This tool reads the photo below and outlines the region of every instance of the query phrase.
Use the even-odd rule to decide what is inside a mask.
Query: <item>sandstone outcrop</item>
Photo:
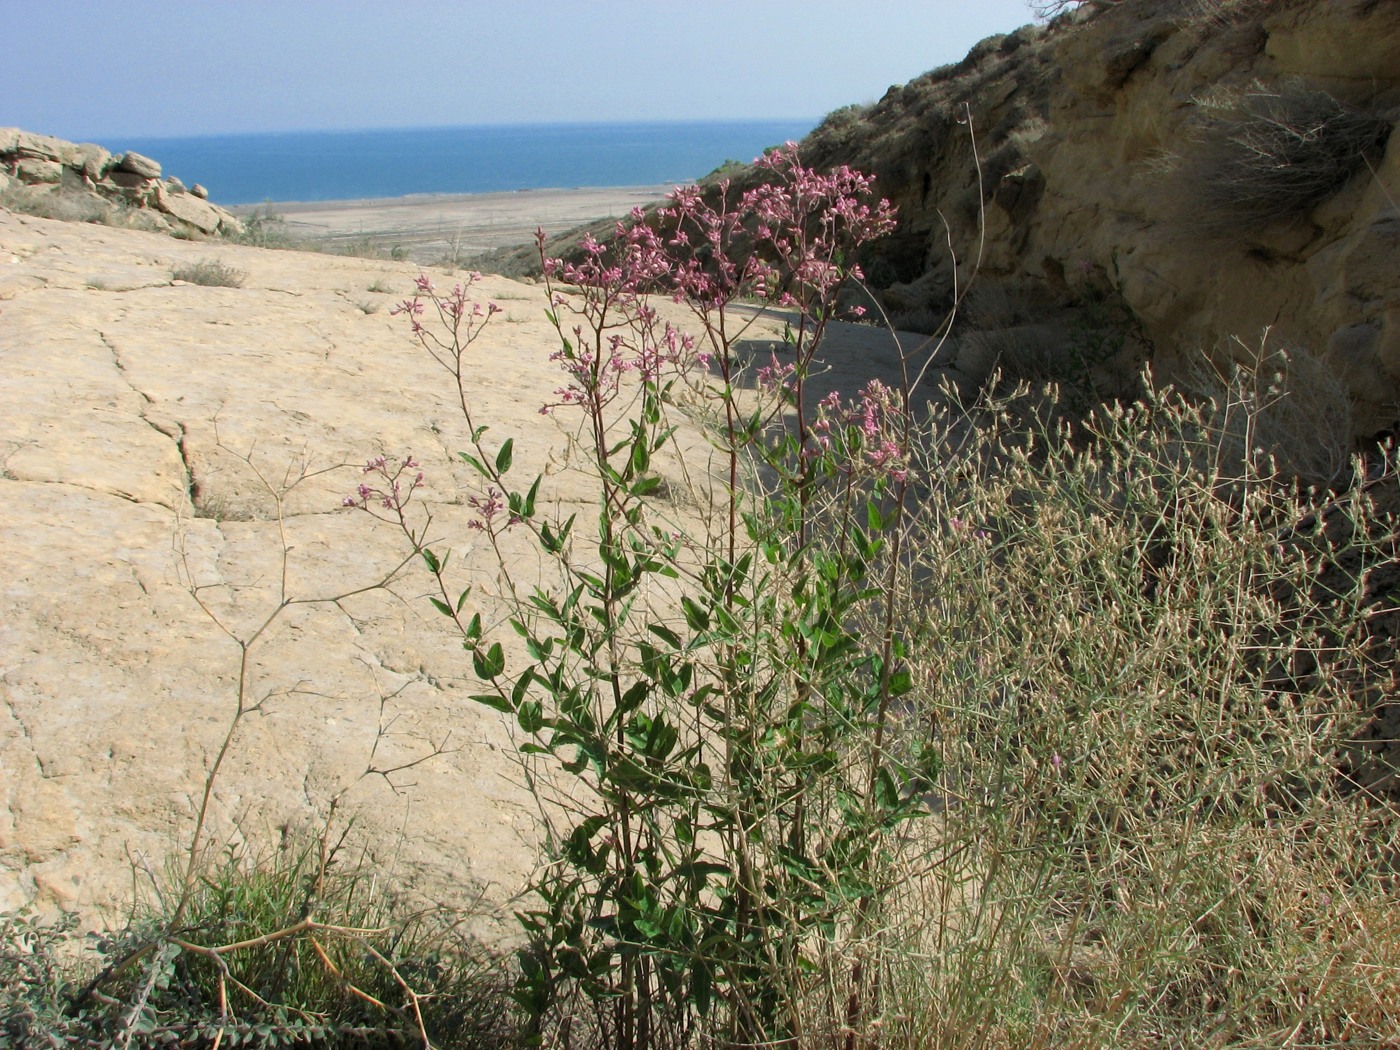
[[[479,553],[471,553],[461,500],[476,489],[453,461],[466,439],[446,375],[418,351],[390,305],[411,290],[417,268],[402,264],[186,241],[161,234],[11,214],[0,208],[0,817],[0,908],[78,909],[89,922],[116,918],[136,883],[160,876],[190,834],[203,779],[239,701],[239,637],[246,638],[282,601],[276,490],[305,470],[339,469],[307,478],[282,500],[288,550],[286,598],[326,597],[372,583],[402,558],[401,544],[362,513],[340,507],[369,455],[414,453],[427,473],[438,526],[470,573],[492,586]],[[335,799],[337,835],[349,820],[384,877],[448,902],[505,901],[531,864],[537,819],[507,751],[510,736],[499,720],[470,702],[469,662],[420,602],[423,581],[409,576],[397,590],[287,608],[250,652],[257,712],[242,721],[215,792],[212,844],[264,849],[318,831]],[[538,311],[511,302],[510,323],[495,326],[476,378],[488,416],[517,433],[525,464],[542,469],[563,431],[533,410],[555,382]],[[205,287],[172,279],[172,272],[207,260],[246,274],[242,287]],[[482,294],[524,299],[532,290],[493,280]]]
[[[1232,0],[1211,4],[1126,0],[984,41],[960,63],[893,88],[873,107],[833,113],[803,146],[809,164],[847,163],[875,172],[880,190],[900,207],[900,232],[867,259],[869,274],[898,320],[936,322],[965,290],[956,342],[957,365],[975,385],[995,367],[1032,379],[1087,375],[1099,393],[1110,393],[1147,357],[1170,379],[1252,358],[1269,330],[1268,346],[1319,359],[1350,403],[1352,436],[1368,437],[1400,423],[1400,137],[1392,133],[1400,111],[1400,5],[1369,0]]]
[[[0,129],[0,191],[23,196],[25,210],[41,210],[59,217],[108,218],[114,202],[140,212],[144,225],[159,230],[206,235],[241,232],[243,223],[229,212],[209,202],[201,185],[189,190],[175,177],[163,178],[160,163],[136,152],[114,155],[97,145],[74,143],[13,128]]]

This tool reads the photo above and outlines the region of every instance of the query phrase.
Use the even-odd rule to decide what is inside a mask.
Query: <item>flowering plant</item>
[[[537,514],[541,478],[515,484],[511,441],[489,450],[472,416],[463,358],[495,310],[466,302],[467,285],[441,296],[424,277],[401,308],[418,340],[454,376],[475,447],[464,455],[487,489],[472,501],[483,529],[528,528],[554,576],[526,589],[508,578],[510,625],[524,640],[524,659],[516,664],[448,584],[445,563],[401,513],[417,485],[397,480],[417,465],[370,461],[382,482],[346,502],[390,508],[439,584],[433,604],[459,627],[484,690],[476,699],[510,716],[525,738],[520,751],[553,767],[532,780],[548,819],[546,864],[533,886],[536,902],[520,916],[528,937],[516,995],[544,1039],[547,1026],[575,1024],[580,1003],[609,1045],[647,1046],[706,1029],[745,1044],[801,1041],[804,1022],[798,1009],[833,941],[874,937],[883,890],[878,873],[902,823],[925,810],[902,786],[930,775],[918,753],[886,746],[898,698],[913,687],[901,647],[898,576],[909,486],[910,391],[872,382],[853,398],[814,398],[809,384],[843,284],[860,276],[856,251],[894,226],[890,204],[873,198],[871,179],[845,168],[823,174],[804,167],[791,143],[756,162],[766,181],[734,198],[726,182],[713,197],[685,187],[651,216],[636,211],[607,245],[586,237],[574,262],[541,257],[563,381],[541,410],[580,412],[585,465],[598,487],[597,532]],[[665,506],[657,464],[687,421],[700,423],[720,461],[718,489],[698,530]],[[785,348],[746,390],[751,364],[742,337],[755,308],[787,312]],[[839,976],[850,997],[839,1012],[848,1028],[871,1021],[879,1001],[857,958]],[[662,316],[665,297],[689,310],[693,332]]]

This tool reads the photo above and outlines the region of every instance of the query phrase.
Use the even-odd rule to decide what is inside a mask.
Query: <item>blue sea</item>
[[[800,138],[815,126],[816,119],[710,122],[546,124],[271,133],[169,138],[135,138],[103,141],[112,152],[134,150],[161,162],[164,174],[207,187],[212,200],[221,205],[398,197],[419,194],[458,194],[532,189],[646,185],[695,181],[730,159],[748,162],[769,146]]]

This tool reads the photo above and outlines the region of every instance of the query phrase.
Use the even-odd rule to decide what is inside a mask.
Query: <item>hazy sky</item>
[[[875,101],[888,86],[963,56],[973,42],[1031,20],[1026,0],[532,0],[462,2],[406,0],[0,0],[0,22],[6,41],[0,61],[0,123],[70,139],[215,134],[249,131],[545,122],[816,117],[847,103]]]

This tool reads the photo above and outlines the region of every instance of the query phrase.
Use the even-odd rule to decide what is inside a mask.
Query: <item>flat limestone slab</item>
[[[462,499],[477,490],[455,453],[468,442],[450,379],[415,345],[391,304],[411,292],[417,266],[177,240],[150,234],[0,214],[0,906],[78,909],[93,920],[129,895],[133,866],[158,873],[188,838],[205,774],[237,708],[240,646],[285,599],[294,599],[250,650],[254,712],[242,721],[214,795],[213,845],[247,839],[269,849],[286,834],[316,834],[336,801],[336,822],[350,821],[382,870],[438,900],[503,902],[517,892],[533,861],[538,822],[499,717],[466,699],[475,688],[461,643],[437,626],[421,577],[336,602],[312,602],[372,584],[402,560],[403,542],[365,515],[340,507],[371,455],[413,453],[423,464],[438,526],[488,591],[492,564],[471,552]],[[536,410],[558,384],[537,289],[493,279],[481,291],[506,307],[483,340],[477,383],[483,421],[517,435],[523,468],[542,470],[566,431]],[[207,258],[247,273],[240,289],[174,283],[172,270]],[[296,485],[283,499],[284,541],[272,492],[305,471],[332,469]],[[365,771],[408,764],[438,749],[446,753],[387,777]]]
[[[415,456],[427,478],[419,494],[486,623],[502,626],[496,559],[469,523],[467,499],[482,489],[456,453],[470,446],[452,378],[417,346],[391,305],[412,292],[418,265],[179,240],[160,235],[0,213],[0,908],[77,909],[91,925],[117,917],[133,886],[160,874],[188,841],[206,775],[238,709],[241,643],[249,643],[244,715],[214,789],[210,845],[248,843],[257,850],[354,821],[352,839],[386,875],[432,900],[498,909],[481,932],[488,936],[514,929],[505,912],[534,865],[542,814],[523,786],[508,724],[468,698],[479,689],[460,643],[426,601],[431,578],[415,563],[391,590],[366,590],[402,562],[405,543],[395,530],[341,504],[370,456]],[[472,350],[469,399],[494,442],[513,435],[520,476],[546,475],[540,497],[560,516],[589,509],[592,487],[567,465],[578,418],[538,411],[561,384],[541,288],[488,276],[477,291],[503,308]],[[829,382],[850,391],[893,368],[892,337],[866,325],[835,329]],[[245,273],[241,288],[176,283],[172,271],[208,259]],[[762,364],[780,344],[783,318],[759,317],[751,325],[752,355]],[[518,574],[540,560],[519,532],[506,534],[504,552]],[[703,441],[687,431],[679,439],[703,453]],[[677,496],[677,516],[696,513]]]

